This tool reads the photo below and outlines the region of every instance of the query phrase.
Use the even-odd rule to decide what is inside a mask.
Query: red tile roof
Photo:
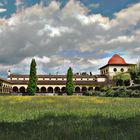
[[[108,62],[108,64],[122,64],[120,65],[124,64],[127,64],[124,59],[117,54],[116,54],[112,56]]]
[[[0,77],[0,81],[10,84],[11,84],[11,82],[7,80]]]

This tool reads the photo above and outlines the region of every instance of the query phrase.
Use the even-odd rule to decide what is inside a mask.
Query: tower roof
[[[116,54],[112,56],[108,62],[109,66],[111,63],[111,65],[115,64],[116,66],[116,64],[121,65],[119,64],[123,65],[121,64],[127,64],[124,59],[117,54]]]

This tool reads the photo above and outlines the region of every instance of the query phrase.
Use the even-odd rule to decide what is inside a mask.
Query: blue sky
[[[73,67],[75,73],[76,72],[91,71],[96,74],[99,73],[98,68],[106,64],[109,58],[116,53],[125,58],[128,63],[135,63],[140,57],[140,0],[79,0],[69,0],[71,1],[63,0],[56,1],[50,0],[0,0],[0,75],[6,75],[6,71],[10,68],[13,73],[29,73],[29,65],[32,58],[35,58],[38,64],[38,72],[42,74],[47,73],[66,73],[66,71],[69,66]]]
[[[100,13],[105,16],[107,16],[111,18],[113,18],[113,14],[116,12],[120,11],[120,10],[125,8],[132,4],[139,2],[140,0],[116,0],[118,1],[110,0],[79,0],[91,11],[89,12],[90,14],[95,13]],[[1,8],[4,8],[8,10],[5,12],[0,13],[0,17],[5,17],[5,16],[7,17],[12,16],[10,15],[16,12],[16,5],[15,7],[16,0],[0,0],[1,3],[3,3],[3,7],[2,5]],[[28,7],[33,6],[33,5],[41,2],[42,1],[44,2],[44,5],[49,5],[47,4],[51,2],[51,0],[26,0],[22,0],[24,6]],[[67,4],[68,0],[59,0],[59,1],[61,4],[61,8]]]

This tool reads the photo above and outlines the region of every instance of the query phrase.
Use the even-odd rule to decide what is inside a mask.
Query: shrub
[[[140,91],[138,90],[134,90],[133,92],[132,90],[130,97],[140,97]]]
[[[109,97],[140,97],[140,90],[129,90],[125,88],[119,88],[115,90],[111,89],[106,90],[108,91],[88,91],[83,94],[83,95],[88,96],[94,96]]]
[[[85,96],[92,96],[93,92],[92,94],[92,91],[87,91],[82,94]]]

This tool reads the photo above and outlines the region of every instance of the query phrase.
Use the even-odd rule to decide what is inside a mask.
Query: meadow
[[[140,98],[123,98],[97,97],[67,96],[48,96],[44,97],[38,96],[31,97],[25,96],[26,97],[18,96],[0,97],[0,140],[140,140]]]

